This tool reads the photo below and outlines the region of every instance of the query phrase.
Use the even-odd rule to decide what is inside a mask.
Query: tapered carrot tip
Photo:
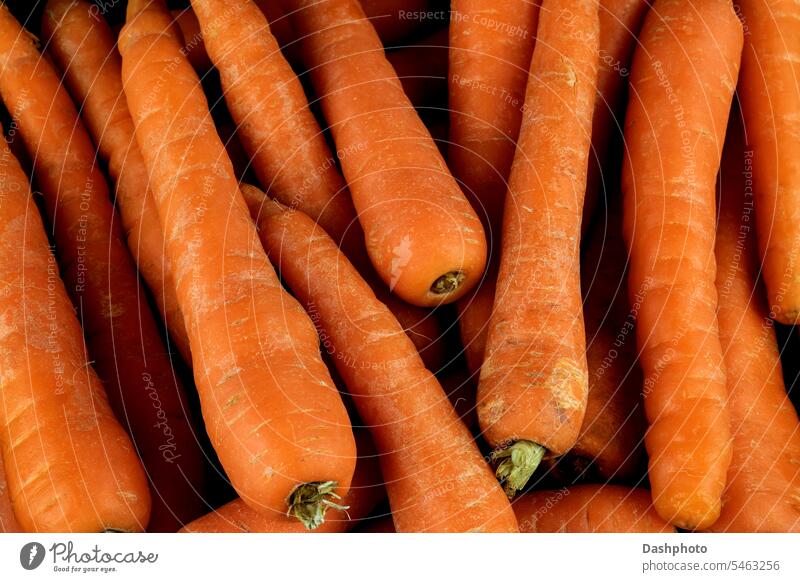
[[[344,511],[350,507],[339,504],[334,501],[342,498],[333,491],[338,484],[334,481],[304,483],[298,486],[290,496],[288,502],[289,507],[287,515],[296,517],[309,530],[314,530],[324,522],[324,517],[328,507]]]
[[[491,457],[493,462],[499,462],[496,469],[496,475],[502,484],[508,497],[512,499],[519,490],[523,489],[543,458],[546,452],[545,447],[531,441],[520,440],[507,447],[493,451]]]
[[[675,526],[687,530],[703,530],[712,526],[720,516],[721,506],[719,499],[713,499],[699,492],[688,492],[669,496],[663,495],[654,499],[654,507],[660,516]]]
[[[437,295],[441,295],[452,294],[461,287],[466,277],[464,273],[460,271],[453,271],[445,274],[438,278],[431,286],[431,292]]]

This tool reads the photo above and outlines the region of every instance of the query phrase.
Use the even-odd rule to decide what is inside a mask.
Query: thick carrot
[[[586,235],[590,223],[595,213],[601,193],[609,194],[607,187],[609,183],[608,165],[616,159],[610,152],[621,139],[624,122],[624,107],[629,74],[637,37],[650,3],[646,0],[600,0],[599,7],[600,28],[599,49],[599,66],[597,86],[597,95],[593,117],[592,138],[592,153],[589,166],[582,224],[582,235]]]
[[[16,517],[25,532],[97,532],[105,530],[140,531],[147,525],[151,503],[145,474],[127,435],[114,417],[99,379],[87,361],[81,328],[61,279],[26,177],[4,141],[0,140],[0,297],[2,328],[0,335],[0,368],[4,377],[0,394],[0,453],[5,465],[5,477]],[[12,18],[5,7],[0,8],[1,38],[6,39],[9,33],[8,19]],[[4,71],[24,64],[24,57],[10,63],[6,53],[0,62]],[[26,34],[19,28],[16,35]]]
[[[147,301],[110,200],[106,182],[95,162],[94,147],[52,65],[36,49],[32,40],[4,9],[0,14],[0,94],[16,119],[20,132],[34,164],[34,175],[43,194],[65,282],[79,313],[94,367],[103,382],[113,410],[129,432],[155,483],[164,486],[163,497],[172,498],[172,485],[165,485],[182,471],[195,478],[203,474],[203,462],[187,422],[182,390],[174,376],[170,359]],[[175,520],[170,510],[159,502],[155,508],[156,525]],[[187,515],[200,506],[190,497],[182,502],[195,507]],[[158,503],[163,495],[160,490],[154,497]],[[178,444],[189,448],[178,451]]]
[[[2,455],[0,452],[0,533],[12,533],[23,532],[22,527],[17,520],[10,497],[8,486],[6,480],[5,471],[2,459]],[[0,212],[2,211],[2,207],[0,207]]]
[[[370,288],[327,235],[308,217],[267,198],[255,188],[243,184],[243,193],[259,225],[262,242],[287,283],[319,326],[323,345],[331,346],[336,367],[347,386],[359,412],[375,441],[397,531],[517,531],[510,506],[468,432],[457,416],[437,380],[424,366],[412,344],[388,309],[376,299]]]
[[[729,407],[733,434],[733,455],[723,496],[721,515],[709,531],[762,532],[800,532],[800,422],[784,386],[779,352],[774,329],[764,300],[765,294],[758,276],[760,270],[756,236],[757,200],[754,195],[757,175],[755,171],[756,151],[744,148],[741,124],[733,123],[730,127],[722,162],[719,221],[716,240],[717,279],[716,284],[719,295],[719,326],[728,380]]]
[[[627,298],[627,250],[622,233],[621,195],[608,201],[607,222],[594,224],[581,275],[584,298],[584,315],[587,347],[586,351],[589,374],[587,406],[582,428],[571,453],[590,460],[603,477],[623,479],[632,477],[639,467],[647,423],[641,394],[643,378],[637,359],[635,327],[641,299],[647,288],[638,289],[631,304]]]
[[[178,307],[173,276],[164,256],[163,236],[144,164],[134,137],[133,125],[122,90],[121,63],[116,48],[116,38],[103,19],[94,14],[94,4],[85,1],[51,0],[46,7],[41,29],[47,40],[47,51],[64,74],[64,81],[74,100],[81,105],[81,116],[98,148],[99,156],[107,163],[109,175],[116,186],[116,203],[130,250],[143,277],[151,290],[170,335],[184,360],[191,364],[191,356],[183,317]]]
[[[313,531],[320,533],[338,533],[348,531],[358,526],[359,522],[368,516],[378,503],[385,499],[386,493],[380,472],[378,459],[373,446],[366,434],[357,433],[358,458],[350,489],[339,503],[344,509],[333,508],[327,513],[325,521],[321,526]],[[309,531],[296,520],[282,514],[258,512],[246,504],[240,499],[236,499],[185,526],[179,533],[301,533]]]
[[[623,170],[624,230],[630,254],[629,295],[647,286],[637,320],[637,340],[645,381],[645,410],[650,424],[645,443],[649,456],[649,475],[656,508],[662,517],[684,529],[707,528],[717,519],[731,453],[729,417],[726,407],[725,371],[716,323],[717,294],[714,286],[715,182],[741,54],[742,28],[729,0],[700,0],[687,4],[678,0],[656,0],[644,22],[633,64],[625,133],[626,152]]]
[[[573,487],[549,491],[537,491],[526,494],[515,500],[513,506],[523,533],[656,533],[675,532],[674,528],[660,517],[653,507],[650,491],[613,485],[578,485]]]
[[[181,51],[180,42],[167,32],[171,18],[163,3],[134,0],[128,3],[128,20],[120,36],[125,92],[136,130],[136,138],[148,169],[164,235],[168,260],[174,266],[179,305],[187,320],[195,379],[210,440],[235,489],[247,503],[259,510],[290,511],[310,528],[318,527],[333,496],[346,494],[354,470],[355,446],[347,413],[321,358],[315,329],[300,305],[283,290],[258,240],[225,149],[216,132],[198,78]]]
[[[348,153],[340,160],[366,239],[367,250],[378,273],[397,295],[412,304],[426,306],[454,301],[470,290],[480,279],[486,259],[486,245],[480,222],[449,172],[428,131],[413,108],[385,55],[380,41],[356,0],[285,0],[294,28],[303,38],[303,56],[338,149]]]
[[[403,87],[404,92],[412,104],[417,108],[427,106],[438,105],[438,97],[445,96],[447,92],[448,46],[449,33],[448,28],[444,28],[413,44],[402,46],[386,53],[386,57],[392,66]],[[442,101],[446,104],[446,97]]]
[[[757,234],[763,261],[764,278],[769,295],[770,313],[778,322],[796,324],[800,315],[800,157],[797,145],[800,133],[800,5],[792,0],[735,0],[746,29],[739,94],[750,144],[753,150],[754,192],[757,207]]]
[[[385,291],[383,282],[373,273],[363,242],[363,235],[350,197],[332,154],[308,105],[303,88],[270,32],[270,27],[258,7],[248,0],[194,0],[193,5],[201,26],[209,55],[219,71],[226,102],[237,127],[237,134],[253,161],[253,166],[260,182],[272,196],[289,206],[298,208],[318,222],[339,244],[401,321],[420,351],[426,353],[426,361],[435,366],[442,364],[435,342],[439,334],[438,326],[429,312],[403,304]],[[335,156],[341,159],[352,154],[346,150],[339,150]],[[426,337],[416,334],[417,327]]]
[[[588,387],[580,280],[580,227],[590,142],[591,119],[597,71],[598,12],[595,0],[577,0],[564,3],[544,0],[540,13],[537,41],[532,58],[519,143],[511,172],[504,216],[502,249],[496,294],[478,390],[477,401],[479,424],[499,463],[497,473],[510,496],[523,487],[547,450],[557,456],[568,451],[577,439],[585,411]]]

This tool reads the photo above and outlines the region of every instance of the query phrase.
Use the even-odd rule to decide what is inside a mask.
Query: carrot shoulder
[[[757,234],[764,265],[763,275],[768,293],[771,316],[781,323],[796,324],[800,315],[800,152],[797,147],[800,129],[800,5],[791,0],[735,0],[746,27],[739,94],[750,144],[753,150],[754,194],[757,207]]]
[[[532,492],[522,496],[513,503],[522,533],[656,533],[675,532],[674,528],[660,517],[653,507],[650,493],[643,489],[634,489],[613,485],[580,485],[558,490]]]
[[[458,187],[426,128],[411,104],[384,53],[383,46],[356,0],[287,0],[283,5],[289,9],[294,28],[303,38],[303,56],[338,150],[342,151],[341,163],[366,240],[367,250],[374,266],[386,284],[401,298],[415,305],[428,306],[454,301],[470,290],[481,278],[486,258],[486,243],[479,219]]]
[[[320,355],[316,330],[300,305],[283,290],[259,242],[225,149],[217,134],[197,76],[181,51],[180,41],[166,31],[172,19],[162,2],[133,1],[128,3],[128,21],[120,37],[125,93],[136,130],[136,137],[148,171],[165,238],[167,258],[174,267],[179,305],[187,320],[194,374],[205,422],[212,443],[235,489],[246,502],[259,511],[291,511],[312,529],[321,523],[329,498],[347,493],[355,462],[355,444],[346,411]]]
[[[3,378],[0,394],[0,451],[5,467],[4,479],[8,488],[0,496],[10,495],[17,521],[26,532],[99,532],[105,530],[142,531],[147,524],[151,503],[145,474],[130,441],[111,410],[100,380],[88,363],[82,332],[49,246],[49,242],[25,176],[4,140],[0,140],[0,301],[3,326],[0,335],[0,368]],[[0,8],[3,38],[7,38],[8,13],[5,7]],[[4,55],[2,69],[13,67]]]
[[[481,369],[477,404],[480,427],[500,462],[497,472],[510,496],[523,487],[546,451],[559,455],[570,449],[578,436],[585,410],[588,386],[580,279],[580,225],[590,143],[591,119],[597,71],[598,14],[596,1],[545,2],[540,13],[537,43],[533,53],[519,143],[511,172],[504,215],[502,250],[494,308],[490,324],[484,363]]]
[[[722,497],[722,513],[710,531],[761,532],[800,532],[800,422],[784,386],[781,364],[774,328],[768,314],[763,286],[758,280],[759,266],[756,236],[754,188],[755,151],[744,148],[740,124],[732,124],[725,148],[721,176],[719,223],[716,240],[717,277],[716,282],[719,299],[719,327],[727,372],[729,401],[733,439],[733,454],[726,488]]]
[[[717,295],[714,285],[715,185],[725,131],[738,72],[742,43],[742,28],[729,0],[701,0],[688,5],[678,0],[657,0],[646,17],[633,63],[625,133],[626,153],[623,170],[624,230],[630,254],[629,289],[632,302],[637,291],[646,287],[637,322],[637,339],[644,376],[645,410],[650,424],[645,443],[649,458],[649,474],[655,505],[660,515],[675,525],[687,529],[708,527],[717,519],[731,453],[725,370],[717,327]]]
[[[336,367],[351,394],[360,415],[371,432],[378,452],[396,527],[400,531],[516,531],[516,524],[509,504],[465,427],[461,422],[436,379],[425,367],[399,324],[328,236],[307,216],[270,200],[254,188],[244,185],[243,192],[260,227],[261,239],[271,258],[280,268],[281,275],[319,326],[323,342],[331,346]]]

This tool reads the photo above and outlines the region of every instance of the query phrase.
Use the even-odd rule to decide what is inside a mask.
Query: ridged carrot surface
[[[580,485],[558,490],[531,492],[514,501],[514,509],[517,515],[521,532],[526,533],[658,533],[675,532],[674,528],[660,517],[653,507],[649,491],[613,485]]]
[[[374,266],[384,281],[399,297],[415,305],[428,306],[454,301],[469,291],[481,277],[486,259],[486,243],[480,222],[449,171],[429,133],[410,102],[385,55],[381,42],[356,0],[285,0],[285,4],[294,28],[303,39],[304,60],[338,150],[345,152],[340,161],[366,238],[367,250]]]
[[[355,446],[347,412],[322,360],[315,328],[299,304],[284,291],[259,242],[228,156],[217,134],[197,76],[182,52],[179,40],[167,32],[172,18],[162,2],[133,1],[128,3],[128,21],[120,36],[124,86],[137,137],[148,171],[165,238],[167,258],[174,267],[179,306],[186,317],[195,378],[207,431],[221,462],[239,496],[259,511],[293,512],[311,527],[319,526],[330,494],[346,494],[355,463]]]
[[[482,433],[502,461],[497,472],[510,496],[523,486],[546,450],[557,455],[567,452],[577,439],[585,411],[588,387],[580,277],[580,226],[591,135],[591,122],[597,74],[598,13],[596,1],[550,2],[544,1],[540,11],[537,42],[533,54],[518,147],[513,163],[505,205],[501,259],[495,298],[477,396],[478,416]]]
[[[746,28],[739,93],[750,144],[753,150],[753,162],[755,201],[759,208],[757,230],[763,262],[763,275],[769,295],[769,307],[772,317],[783,323],[796,323],[800,314],[800,153],[797,146],[800,141],[800,12],[800,6],[795,0],[736,0],[735,4],[739,10]]]
[[[625,131],[626,154],[623,168],[624,230],[630,254],[629,287],[631,300],[646,285],[637,322],[637,339],[644,376],[645,408],[649,423],[645,444],[649,455],[649,474],[656,510],[674,525],[688,529],[708,527],[717,519],[731,453],[725,370],[718,332],[714,248],[715,224],[715,183],[741,55],[743,30],[729,0],[696,0],[690,4],[677,0],[657,0],[646,17],[634,58]]]
[[[366,426],[370,429],[378,453],[396,528],[404,532],[460,532],[477,531],[514,532],[517,527],[510,506],[468,431],[456,414],[437,380],[424,366],[412,344],[388,309],[376,299],[370,288],[329,237],[307,216],[270,200],[256,189],[243,184],[243,192],[259,225],[262,242],[287,283],[320,328],[322,343],[334,347],[333,359]]]
[[[99,532],[104,530],[141,531],[148,524],[150,499],[145,473],[128,436],[115,418],[102,385],[88,361],[82,331],[62,281],[26,177],[4,140],[0,140],[0,319],[4,323],[0,329],[0,455],[5,466],[3,496],[10,496],[19,526],[28,532]],[[7,39],[9,13],[1,6],[2,38]],[[5,71],[12,66],[6,59],[1,63]]]
[[[769,318],[763,285],[758,279],[760,269],[756,236],[757,200],[754,195],[756,152],[743,143],[741,123],[733,123],[730,128],[724,152],[721,175],[719,224],[716,239],[717,278],[716,284],[719,295],[719,325],[728,381],[729,406],[733,439],[733,455],[722,500],[721,516],[708,531],[721,532],[800,532],[800,420],[786,392],[774,328]]]

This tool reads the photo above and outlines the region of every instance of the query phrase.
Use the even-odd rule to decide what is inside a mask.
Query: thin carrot
[[[245,502],[261,511],[291,512],[310,528],[318,527],[334,498],[347,493],[354,468],[355,447],[347,412],[321,359],[316,331],[301,306],[283,290],[259,242],[225,150],[217,134],[197,76],[181,50],[180,42],[167,31],[172,20],[162,1],[134,0],[128,3],[128,20],[119,39],[125,92],[165,234],[166,254],[174,269],[180,307],[187,319],[195,380],[209,437],[235,489]]]
[[[380,41],[356,0],[288,0],[284,3],[296,31],[303,37],[303,56],[337,147],[344,152],[341,162],[366,240],[367,250],[374,266],[384,281],[399,297],[415,305],[428,306],[454,301],[470,290],[481,277],[486,257],[486,245],[480,222],[448,170],[429,133],[413,108],[385,55]]]
[[[57,0],[48,2],[42,22],[43,33],[47,39],[47,50],[64,74],[65,84],[76,102],[82,105],[80,115],[98,147],[99,156],[107,163],[109,174],[115,186],[115,199],[129,248],[142,276],[150,289],[171,337],[184,360],[191,364],[191,356],[183,317],[178,307],[174,279],[170,266],[164,256],[163,236],[144,164],[134,137],[133,125],[122,90],[121,65],[116,48],[116,37],[102,18],[94,13],[94,4],[84,1]]]
[[[332,509],[327,513],[325,521],[321,526],[313,531],[317,533],[338,533],[348,531],[358,526],[359,522],[368,516],[378,503],[385,499],[386,493],[380,472],[378,460],[374,447],[365,433],[356,433],[358,458],[350,489],[340,502],[345,509]],[[185,526],[179,533],[303,533],[309,531],[296,520],[284,515],[259,513],[240,499],[236,499]]]
[[[586,412],[579,436],[571,453],[589,460],[603,477],[622,479],[633,477],[639,466],[642,455],[643,441],[647,424],[641,395],[643,378],[637,359],[635,326],[641,298],[648,288],[635,290],[633,302],[629,303],[627,292],[627,250],[622,233],[621,195],[607,201],[607,222],[594,225],[584,259],[584,268],[581,274],[584,297],[584,315],[587,343],[586,351],[589,374],[589,385]]]
[[[707,528],[717,519],[731,453],[729,417],[726,407],[725,369],[718,335],[717,294],[714,285],[715,182],[742,49],[742,28],[729,0],[698,0],[690,4],[677,0],[656,0],[645,20],[633,62],[629,102],[625,128],[626,153],[623,170],[624,231],[630,254],[629,287],[631,296],[646,286],[637,323],[637,340],[645,381],[645,410],[650,424],[645,443],[649,458],[649,476],[656,508],[663,518],[684,529]]]
[[[586,235],[591,221],[595,213],[601,193],[607,193],[606,184],[610,183],[607,167],[615,160],[612,151],[621,140],[624,121],[624,107],[629,74],[637,37],[650,3],[646,0],[600,0],[599,7],[600,28],[599,47],[599,66],[597,86],[597,95],[593,117],[592,138],[592,153],[589,166],[582,224],[582,235]]]
[[[497,473],[510,497],[523,487],[547,451],[558,456],[568,451],[577,439],[585,411],[588,387],[580,281],[580,223],[590,144],[591,119],[597,72],[598,13],[596,0],[578,0],[565,3],[545,0],[541,6],[536,47],[533,52],[519,143],[511,172],[504,216],[502,251],[496,293],[477,399],[479,424],[499,463]]]
[[[741,123],[730,125],[722,162],[719,221],[716,240],[717,280],[720,336],[728,375],[728,389],[733,438],[733,455],[722,500],[721,516],[709,530],[717,532],[800,532],[800,420],[785,390],[775,331],[768,314],[763,286],[758,279],[759,265],[756,235],[757,200],[754,195],[756,151],[744,148]]]
[[[17,520],[15,515],[6,480],[5,471],[2,459],[2,454],[0,454],[0,533],[10,533],[23,532],[22,527]],[[0,212],[2,212],[2,207],[0,207]]]
[[[251,157],[257,177],[271,195],[289,206],[298,208],[318,222],[339,244],[402,323],[431,366],[442,364],[435,341],[440,334],[437,323],[429,312],[407,305],[388,294],[382,281],[372,272],[353,204],[332,154],[308,105],[303,88],[282,54],[266,20],[255,4],[247,0],[194,0],[193,5],[203,32],[206,47],[219,72],[227,105],[237,126],[237,135]],[[353,152],[338,150],[336,157],[343,159]]]
[[[145,474],[127,435],[115,418],[98,377],[87,362],[84,341],[78,320],[64,287],[26,177],[4,141],[0,140],[0,263],[1,299],[0,368],[4,377],[0,394],[0,453],[5,465],[4,474],[17,522],[27,532],[97,532],[105,530],[140,531],[147,525],[151,503]],[[5,7],[0,8],[0,37],[8,39],[10,15]],[[24,59],[17,59],[11,66],[5,53],[1,62],[3,70],[20,66]]]
[[[184,322],[177,304],[173,279],[163,257],[163,238],[143,162],[134,140],[133,127],[122,90],[120,62],[112,33],[103,20],[92,14],[93,4],[78,0],[50,0],[46,5],[42,29],[48,39],[47,50],[64,73],[65,84],[81,107],[81,115],[98,146],[100,157],[108,163],[109,173],[116,184],[116,201],[129,247],[166,319],[167,327],[184,357],[190,357]],[[158,356],[147,355],[147,376],[120,379],[119,389],[124,391],[125,398],[121,406],[111,397],[118,414],[126,416],[134,440],[152,483],[153,499],[149,531],[174,532],[180,525],[202,514],[204,508],[203,491],[205,460],[187,409],[186,392],[182,383],[174,374],[160,344]],[[148,312],[133,314],[129,325],[140,325],[138,318],[147,319],[143,326],[153,334],[157,332]],[[134,346],[125,346],[119,350],[129,351]]]
[[[757,235],[763,262],[763,275],[769,296],[770,315],[781,323],[796,324],[800,315],[800,158],[797,146],[800,129],[800,34],[800,6],[792,0],[735,0],[736,5],[746,29],[739,92],[747,131],[754,155],[753,162],[755,202],[759,209],[757,215]]]
[[[308,217],[267,198],[255,188],[243,184],[243,193],[259,225],[262,242],[287,283],[319,326],[323,344],[333,346],[336,368],[348,387],[361,417],[371,432],[378,452],[397,531],[516,531],[516,524],[509,504],[465,427],[461,422],[436,379],[424,366],[412,344],[388,309],[376,299],[370,288],[327,235]]]
[[[650,491],[613,485],[578,485],[573,487],[550,491],[537,491],[526,494],[515,500],[513,506],[523,533],[658,533],[675,532],[674,528],[660,517],[653,507]]]
[[[194,447],[194,437],[187,423],[182,391],[173,374],[172,365],[154,317],[143,293],[135,266],[126,247],[104,178],[95,163],[94,147],[52,65],[38,53],[32,40],[5,9],[0,14],[0,95],[14,116],[33,163],[34,175],[42,192],[65,282],[80,315],[94,367],[103,383],[113,410],[130,434],[155,483],[163,485],[183,469],[189,476],[200,476],[203,470],[202,457],[198,451],[171,449],[169,454],[158,448],[164,443]],[[156,493],[155,525],[175,520],[172,514],[160,501],[162,490]],[[171,498],[172,485],[165,486],[163,497]],[[192,505],[191,497],[183,502]]]

